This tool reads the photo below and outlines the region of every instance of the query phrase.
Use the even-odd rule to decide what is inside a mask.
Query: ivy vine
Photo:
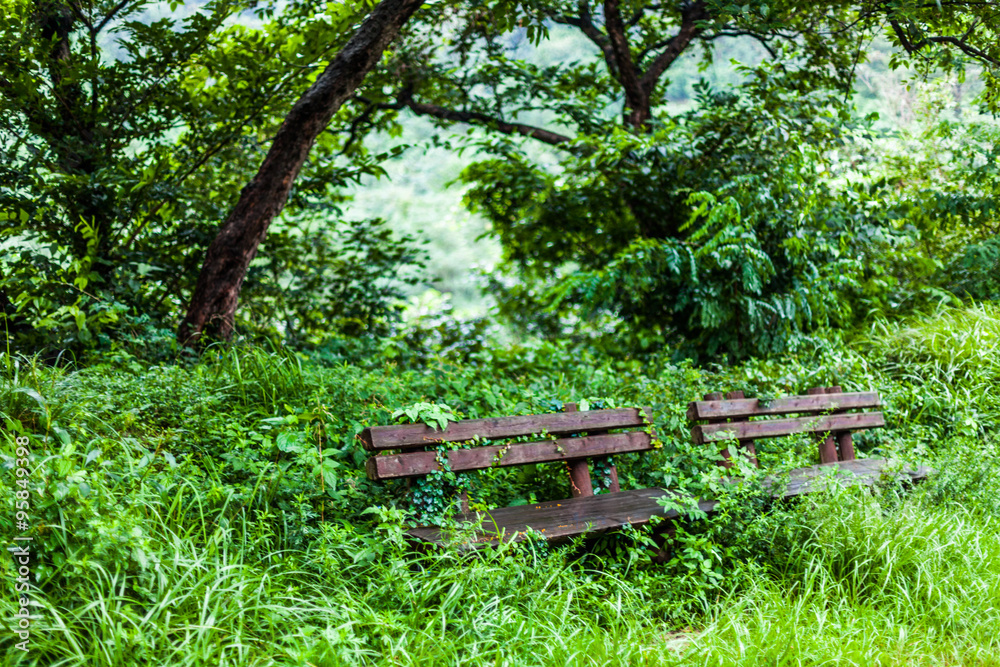
[[[446,519],[448,511],[453,508],[460,494],[470,492],[473,487],[473,476],[469,473],[461,472],[455,473],[450,466],[448,452],[458,449],[468,449],[470,445],[466,442],[440,442],[435,445],[436,459],[439,468],[418,479],[411,497],[411,510],[416,520],[422,524],[440,525]]]
[[[416,479],[410,498],[410,511],[415,521],[424,524],[441,525],[460,494],[471,490],[473,478],[469,473],[457,473],[451,470],[448,452],[456,449],[469,448],[469,442],[446,442],[439,440],[433,445],[438,469]],[[441,403],[419,402],[393,412],[393,418],[399,423],[423,423],[432,429],[444,431],[450,422],[459,421],[458,417],[449,405]]]
[[[612,484],[611,470],[614,465],[610,457],[592,458],[591,467],[591,477],[593,492],[596,495],[609,492]]]

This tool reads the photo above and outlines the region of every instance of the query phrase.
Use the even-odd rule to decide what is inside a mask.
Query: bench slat
[[[541,533],[551,543],[558,543],[582,534],[592,535],[629,524],[639,526],[648,523],[653,515],[671,519],[678,517],[676,510],[667,510],[656,501],[659,497],[677,495],[659,488],[650,488],[496,509],[488,512],[480,531],[472,542],[464,544],[461,548],[473,549],[498,544],[502,533],[504,541],[524,539],[524,531],[529,527]],[[897,463],[886,459],[865,459],[823,464],[789,471],[788,485],[781,487],[783,497],[791,497],[822,490],[833,468],[840,472],[833,474],[832,481],[842,486],[862,485],[871,486],[881,479],[885,470],[894,468]],[[416,539],[440,544],[444,542],[440,528],[431,526],[410,528],[406,533]],[[918,481],[926,477],[930,471],[927,467],[904,466],[894,477],[906,481]],[[702,511],[713,512],[717,501],[702,500],[697,503]],[[452,517],[460,521],[476,521],[477,513],[469,512]],[[778,479],[772,476],[764,484],[770,486],[777,483]]]
[[[377,426],[365,428],[360,435],[364,448],[369,451],[378,451],[409,448],[431,445],[438,442],[454,442],[470,440],[476,437],[487,440],[545,433],[560,435],[584,431],[592,431],[622,428],[638,428],[652,422],[651,408],[647,407],[516,416],[450,422],[445,430],[440,431],[422,424],[412,424],[392,426]]]
[[[782,436],[800,433],[815,433],[832,432],[880,427],[885,425],[884,418],[881,412],[868,412],[864,413],[818,416],[750,422],[740,422],[700,425],[692,428],[692,435],[696,443],[701,443],[732,440]]]
[[[648,523],[653,515],[668,518],[677,517],[677,511],[666,509],[657,502],[657,498],[676,494],[658,488],[634,490],[503,508],[489,511],[471,548],[498,544],[502,531],[504,541],[524,539],[524,532],[530,527],[539,532],[551,543],[559,543],[581,534],[591,535],[611,529],[618,529],[627,524],[638,526]],[[409,529],[407,534],[418,539],[441,543],[441,528],[428,526]],[[716,507],[716,501],[704,501],[698,504],[703,511],[710,512]],[[460,520],[476,521],[476,512],[454,517]]]
[[[653,450],[651,435],[640,430],[628,433],[609,434],[541,441],[521,444],[481,446],[469,449],[456,449],[447,453],[450,469],[455,472],[554,461]],[[368,458],[367,471],[370,479],[375,480],[425,475],[439,469],[436,451],[420,451],[372,457]]]
[[[729,418],[744,418],[754,416],[789,414],[879,407],[881,403],[877,392],[857,392],[819,395],[796,396],[774,399],[765,407],[760,407],[758,398],[726,400],[698,401],[689,404],[687,415],[690,420],[699,420]]]

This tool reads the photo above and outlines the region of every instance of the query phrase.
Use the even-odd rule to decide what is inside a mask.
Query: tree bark
[[[641,72],[639,65],[632,57],[628,33],[628,27],[622,17],[618,0],[604,0],[605,27],[608,35],[608,46],[601,46],[607,60],[614,60],[613,70],[623,87],[625,102],[623,112],[625,125],[636,131],[648,130],[652,115],[652,95],[662,75],[702,32],[699,22],[711,19],[705,0],[699,0],[686,5],[681,9],[681,24],[679,32],[664,44],[664,50],[656,56],[646,72]],[[583,14],[580,15],[581,30],[585,27]]]
[[[333,61],[291,109],[278,131],[268,153],[254,178],[242,191],[239,199],[209,248],[186,314],[178,329],[178,341],[185,346],[194,346],[207,337],[228,340],[232,335],[239,292],[247,270],[272,221],[284,207],[292,186],[316,139],[345,100],[350,97],[369,71],[378,63],[384,51],[424,0],[382,0]]]

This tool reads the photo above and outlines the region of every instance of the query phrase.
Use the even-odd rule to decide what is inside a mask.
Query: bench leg
[[[467,514],[469,511],[469,499],[467,491],[463,490],[459,495],[461,510],[462,514]]]
[[[567,461],[567,465],[570,477],[572,497],[593,496],[593,489],[589,469],[589,464],[587,459],[576,459]],[[565,403],[563,407],[563,412],[578,412],[578,405],[575,403]]]
[[[721,451],[722,460],[718,462],[718,465],[727,470],[733,467],[732,455],[729,448],[727,447]],[[712,392],[704,395],[704,401],[718,401],[723,399],[723,394],[720,392]],[[706,421],[710,424],[727,422],[730,420],[724,419],[710,419]],[[734,394],[734,392],[730,392],[730,394]]]
[[[850,431],[835,434],[838,452],[838,457],[840,461],[849,461],[855,459],[855,455],[852,435]],[[841,386],[831,386],[826,389],[826,394],[836,394],[844,392]],[[832,412],[835,414],[846,412],[842,410]]]
[[[840,458],[841,461],[849,461],[855,459],[855,453],[853,443],[853,438],[851,432],[845,432],[838,434],[837,439],[839,448]]]
[[[673,550],[668,543],[676,533],[676,527],[673,521],[667,520],[655,529],[653,534],[653,538],[657,546],[656,551],[652,553],[651,558],[652,562],[659,565],[666,564],[673,556]]]
[[[572,497],[593,496],[593,490],[588,463],[587,459],[576,459],[567,462],[570,476]]]
[[[609,493],[615,493],[620,492],[620,486],[616,466],[612,464],[610,467],[610,480]]]
[[[821,464],[837,462],[838,458],[837,449],[837,444],[833,436],[831,435],[819,440],[819,456]],[[812,395],[830,393],[826,387],[815,387],[808,390],[807,394]]]

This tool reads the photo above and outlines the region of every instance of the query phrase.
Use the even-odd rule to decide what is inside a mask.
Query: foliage
[[[655,358],[643,363],[592,357],[549,343],[491,348],[466,362],[438,357],[422,368],[310,364],[288,349],[257,347],[210,348],[199,362],[165,363],[117,353],[87,367],[49,366],[38,359],[3,355],[0,378],[1,468],[5,503],[12,503],[13,435],[30,438],[31,524],[37,552],[32,564],[39,613],[30,655],[21,655],[8,635],[0,646],[11,664],[262,663],[280,659],[293,664],[451,661],[461,655],[518,663],[531,648],[538,664],[565,664],[586,653],[598,664],[674,663],[699,659],[750,663],[779,649],[750,637],[803,637],[797,656],[883,660],[887,645],[909,657],[988,654],[995,649],[996,497],[1000,497],[987,455],[1000,424],[991,351],[996,309],[986,305],[883,327],[855,344],[833,338],[792,355],[711,369]],[[623,489],[658,486],[721,498],[720,511],[709,519],[689,511],[660,566],[649,559],[663,545],[641,530],[605,537],[600,544],[549,549],[530,543],[471,556],[448,550],[423,553],[409,549],[402,533],[409,498],[401,483],[372,484],[363,475],[364,452],[356,437],[364,425],[390,423],[401,405],[477,417],[556,410],[585,398],[590,406],[650,404],[662,450],[614,458]],[[796,394],[818,384],[880,390],[890,427],[855,438],[860,455],[882,453],[929,462],[942,472],[919,492],[850,490],[792,505],[772,502],[748,469],[742,486],[720,485],[712,453],[691,443],[684,414],[687,401],[710,390],[741,389],[752,395]],[[537,471],[496,468],[475,477],[471,500],[485,507],[569,496],[564,470],[539,465]],[[758,446],[758,456],[768,472],[811,463],[816,449],[806,437]],[[844,620],[834,628],[817,620],[829,606]],[[2,533],[15,535],[11,505],[0,516]],[[238,635],[247,639],[239,648],[220,638]],[[12,613],[12,596],[3,596],[3,614]],[[11,586],[7,560],[0,567]]]
[[[843,6],[794,7],[782,5],[731,7],[715,3],[631,4],[629,29],[619,36],[632,58],[619,53],[609,4],[601,16],[593,3],[540,3],[531,8],[554,23],[578,28],[592,43],[586,59],[542,65],[544,47],[534,54],[518,48],[517,38],[485,18],[455,17],[467,21],[456,37],[453,52],[466,67],[457,78],[432,59],[424,72],[413,74],[411,110],[444,120],[465,119],[506,134],[523,134],[555,145],[564,152],[555,156],[507,139],[490,137],[473,143],[489,157],[468,167],[462,178],[473,186],[465,201],[487,217],[502,246],[511,281],[495,280],[491,285],[505,315],[535,334],[599,336],[606,348],[635,352],[683,342],[683,353],[740,357],[784,349],[808,330],[845,317],[841,297],[857,269],[843,271],[852,258],[844,246],[867,220],[846,219],[851,211],[825,210],[843,199],[817,172],[826,152],[850,133],[840,91],[852,68],[844,33],[825,33],[817,26],[836,19]],[[661,67],[673,68],[677,52],[658,53],[677,30],[676,51],[705,47],[700,57],[709,62],[716,40],[731,32],[756,36],[771,49],[775,62],[742,69],[743,86],[718,92],[700,84],[695,109],[673,116],[662,107]],[[555,140],[534,133],[535,125],[502,126],[520,117],[543,118],[560,132]],[[416,40],[407,47],[425,56],[438,54],[434,43]],[[705,225],[692,228],[691,215],[710,212],[716,200],[726,205],[706,216]],[[631,91],[628,78],[632,68],[649,100]],[[693,192],[713,203],[692,206]],[[629,119],[649,112],[653,117],[646,124]]]
[[[333,229],[304,225],[282,225],[270,234],[262,249],[263,256],[251,265],[241,292],[241,308],[236,322],[244,332],[259,337],[270,336],[299,349],[322,347],[332,339],[343,338],[372,342],[388,336],[400,321],[404,289],[418,281],[421,253],[413,236],[397,236],[381,220],[338,223]]]
[[[472,121],[493,133],[472,136],[478,163],[465,172],[469,204],[486,215],[504,246],[507,272],[491,278],[504,314],[530,332],[595,339],[612,353],[647,352],[669,344],[681,355],[740,358],[792,349],[818,328],[854,323],[870,311],[901,312],[951,292],[989,297],[989,245],[981,245],[994,227],[995,131],[987,123],[934,122],[918,140],[929,146],[924,156],[881,158],[846,98],[852,76],[865,54],[855,46],[882,19],[899,51],[890,64],[939,67],[961,78],[967,58],[991,65],[990,24],[974,20],[980,7],[958,3],[940,14],[910,5],[852,7],[843,3],[630,3],[624,7],[626,53],[614,52],[611,4],[536,2],[433,3],[422,10],[407,39],[323,132],[288,204],[246,280],[239,329],[250,338],[275,337],[333,360],[370,354],[396,328],[400,297],[417,283],[420,255],[409,238],[391,235],[379,221],[343,222],[344,185],[382,174],[380,163],[402,150],[366,141],[373,130],[399,135],[407,110],[445,124]],[[258,5],[222,0],[192,8],[104,2],[32,5],[12,0],[5,6],[19,27],[0,34],[4,70],[2,90],[3,218],[0,227],[0,310],[18,349],[130,348],[171,328],[191,288],[205,245],[251,173],[288,105],[367,11],[365,3]],[[733,34],[757,41],[724,90],[697,84],[691,106],[679,111],[665,97],[671,73],[690,78],[693,61],[706,65]],[[476,319],[409,331],[457,347],[489,327]],[[551,126],[544,151],[511,140]],[[647,95],[637,98],[624,69],[628,55]],[[413,356],[403,342],[395,352],[403,364]],[[989,69],[983,77],[989,92],[997,79]],[[455,271],[446,257],[435,273]],[[671,39],[689,29],[691,42]],[[573,58],[555,53],[569,43]]]
[[[835,189],[828,184],[837,167],[830,158],[830,149],[852,141],[844,117],[829,116],[832,100],[821,95],[802,99],[772,80],[781,76],[764,67],[753,72],[756,85],[744,97],[701,88],[699,108],[663,129],[639,136],[623,133],[589,139],[587,158],[567,157],[558,176],[532,172],[534,180],[526,179],[523,161],[506,168],[499,160],[471,168],[466,177],[479,183],[469,192],[470,201],[488,215],[504,244],[506,255],[532,282],[504,291],[500,304],[530,319],[540,309],[553,314],[586,318],[607,340],[605,345],[645,351],[680,342],[682,353],[737,357],[781,351],[818,326],[850,321],[852,313],[845,295],[859,289],[866,272],[864,237],[872,235],[893,212],[871,206],[887,194],[880,188],[849,185]],[[524,302],[535,303],[535,310],[524,311]]]
[[[910,5],[786,4],[662,3],[524,2],[523,30],[510,30],[509,15],[442,4],[427,10],[384,73],[363,93],[364,111],[411,112],[447,127],[462,121],[484,132],[442,133],[439,143],[475,147],[475,161],[464,173],[467,206],[484,216],[504,251],[503,269],[491,278],[490,288],[507,319],[529,334],[596,339],[608,352],[637,353],[674,345],[680,355],[737,359],[795,348],[820,327],[855,325],[871,312],[907,312],[943,297],[949,284],[942,271],[971,242],[981,241],[995,224],[990,130],[970,132],[968,120],[942,116],[893,157],[883,149],[900,138],[873,132],[874,117],[858,118],[849,99],[854,74],[867,55],[856,46],[884,28],[900,50],[887,59],[890,67],[935,61],[957,75],[966,55],[989,64],[991,26],[980,5],[958,3],[938,13]],[[710,62],[719,45],[732,36],[764,45],[733,68],[736,82],[722,89],[696,84],[693,106],[667,103],[670,74]],[[625,29],[615,28],[612,14],[621,11]],[[985,56],[960,50],[974,42]],[[639,92],[630,84],[629,69],[639,78]],[[973,153],[959,149],[972,140]]]
[[[1000,239],[992,238],[978,243],[971,244],[965,248],[961,256],[956,259],[949,268],[949,276],[952,280],[951,289],[958,295],[978,300],[1000,301]]]
[[[471,485],[471,478],[468,473],[456,473],[451,470],[447,452],[462,446],[462,443],[448,443],[441,441],[436,447],[437,452],[436,459],[438,467],[427,475],[416,479],[410,498],[412,516],[417,523],[440,525],[454,505],[458,494],[467,493]],[[444,404],[431,403],[423,401],[400,409],[392,413],[392,418],[399,423],[423,423],[432,429],[444,431],[449,422],[459,420],[448,405]]]
[[[845,91],[875,17],[914,65],[961,73],[970,46],[989,57],[996,51],[995,22],[976,22],[978,4],[931,5],[816,3],[600,3],[625,9],[629,53],[646,72],[683,23],[701,32],[704,63],[732,30],[773,48],[772,60],[738,68],[742,81],[727,90],[700,84],[686,110],[665,103],[666,76],[649,89],[648,120],[607,52],[608,16],[586,2],[430,3],[406,41],[321,135],[289,204],[247,277],[241,326],[248,341],[179,359],[169,332],[209,237],[257,163],[286,106],[355,25],[371,3],[251,5],[220,0],[191,8],[135,2],[31,3],[2,0],[10,24],[0,29],[0,306],[10,338],[0,361],[0,534],[31,536],[34,621],[30,653],[0,637],[4,665],[577,664],[990,663],[997,655],[1000,483],[993,470],[1000,420],[995,228],[996,128],[951,121],[939,86],[920,131],[886,138],[852,113]],[[612,461],[624,490],[655,486],[720,503],[710,517],[681,499],[675,535],[637,528],[555,548],[538,536],[482,553],[412,549],[403,532],[413,520],[438,520],[461,489],[475,510],[569,497],[565,467],[549,464],[457,474],[447,469],[413,486],[365,479],[362,428],[406,419],[444,428],[450,420],[560,411],[569,400],[587,408],[650,404],[660,449],[590,462],[596,489],[607,489]],[[449,308],[419,312],[399,330],[397,305],[421,254],[378,221],[343,223],[341,185],[379,174],[384,152],[362,139],[373,129],[395,130],[405,109],[449,123],[469,120],[491,130],[465,175],[469,203],[489,218],[511,271],[491,276],[503,312],[524,325],[515,336],[484,318],[459,319]],[[890,456],[932,465],[940,472],[920,488],[837,489],[796,502],[775,502],[760,477],[815,462],[815,443],[805,436],[759,442],[760,472],[740,463],[741,484],[722,483],[713,448],[691,443],[685,404],[709,391],[738,390],[765,399],[830,384],[881,394],[889,427],[857,435],[859,456]],[[592,6],[588,60],[542,53]],[[18,451],[20,438],[29,441],[29,528],[16,527]],[[0,615],[15,612],[12,561],[2,560]],[[524,121],[554,127],[550,153],[509,138],[536,135]],[[984,105],[996,109],[996,72],[988,70]],[[56,350],[94,347],[80,362]],[[445,525],[460,542],[470,527]]]
[[[449,422],[459,420],[448,405],[423,402],[419,402],[410,406],[401,408],[393,412],[391,417],[399,423],[423,423],[432,428],[442,431],[446,429]]]
[[[169,329],[184,305],[207,246],[243,186],[255,170],[288,105],[366,9],[358,3],[336,3],[316,10],[294,2],[276,17],[274,5],[217,0],[192,8],[174,3],[169,10],[149,2],[31,3],[9,0],[3,14],[15,17],[0,30],[0,119],[0,304],[7,329],[20,349],[80,349],[126,336],[137,317]],[[405,240],[394,240],[376,223],[361,223],[355,231],[334,233],[314,231],[339,220],[343,185],[380,172],[378,162],[393,153],[370,155],[335,124],[313,151],[313,157],[291,198],[289,213],[300,218],[273,237],[272,248],[249,285],[256,310],[243,320],[254,332],[288,328],[292,342],[315,340],[317,319],[329,317],[350,336],[367,327],[376,333],[387,325],[398,285],[372,278],[372,271],[393,271],[413,258]],[[344,265],[352,259],[369,261],[363,271],[347,276]],[[312,291],[293,298],[275,292],[291,284]],[[345,297],[353,303],[332,305],[330,300]],[[303,231],[302,217],[312,224],[312,231]]]
[[[996,23],[989,6],[974,2],[957,2],[944,12],[941,7],[910,3],[890,4],[886,8],[884,29],[888,37],[899,49],[890,63],[893,67],[908,65],[925,74],[940,71],[956,73],[963,78],[970,65],[984,67],[982,104],[995,113],[1000,107],[1000,50]]]

